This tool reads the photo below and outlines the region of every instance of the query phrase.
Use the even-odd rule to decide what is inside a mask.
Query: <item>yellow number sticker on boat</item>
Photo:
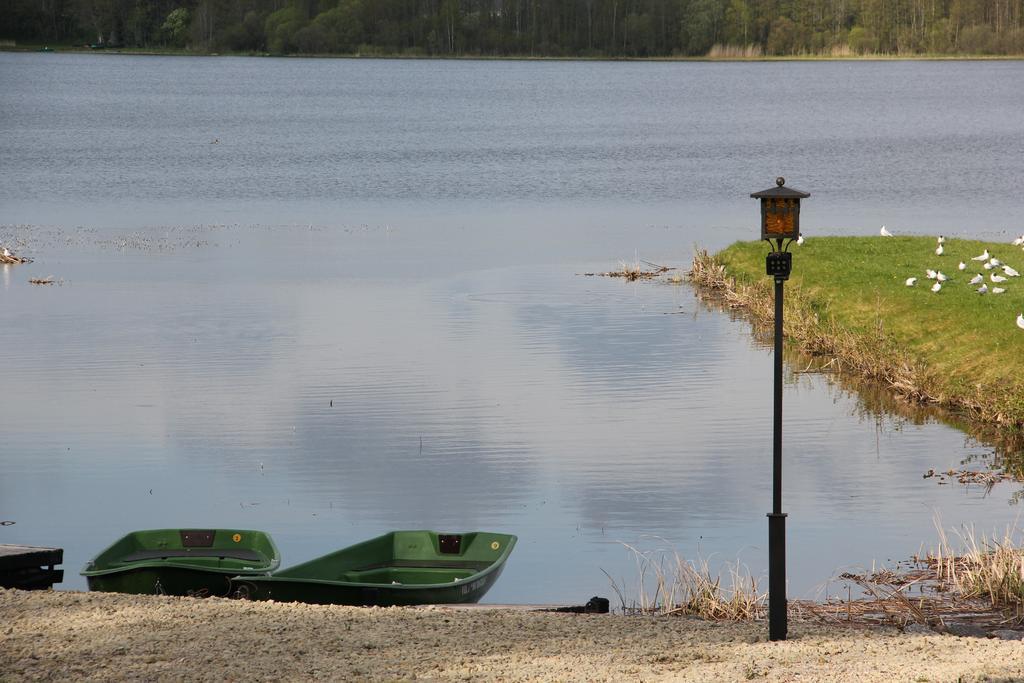
[[[241,541],[242,538],[241,534],[237,533],[233,535],[232,540],[237,543]]]
[[[494,550],[498,550],[500,546],[499,542],[495,541],[491,543],[491,549]]]

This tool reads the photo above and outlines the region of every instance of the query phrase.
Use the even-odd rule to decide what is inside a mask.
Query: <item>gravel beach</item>
[[[0,590],[0,681],[73,680],[77,681],[154,680],[226,681],[281,680],[393,681],[398,680],[525,681],[1024,681],[1024,643],[1013,641],[931,634],[905,634],[890,628],[840,628],[809,623],[791,624],[790,641],[767,643],[764,623],[715,623],[685,617],[558,614],[506,609],[366,608],[56,591]]]

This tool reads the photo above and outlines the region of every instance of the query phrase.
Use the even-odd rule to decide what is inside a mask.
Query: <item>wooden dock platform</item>
[[[30,590],[52,588],[53,584],[62,582],[64,571],[55,567],[63,562],[63,548],[54,548],[0,544],[0,587]]]

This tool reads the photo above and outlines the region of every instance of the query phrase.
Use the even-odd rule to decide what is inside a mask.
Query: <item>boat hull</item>
[[[231,529],[161,529],[131,532],[117,541],[90,561],[80,573],[86,577],[89,590],[138,594],[161,594],[198,597],[231,595],[231,578],[236,577],[268,574],[279,566],[280,560],[277,549],[269,535],[259,531]]]
[[[459,534],[439,534],[429,531],[397,531],[264,577],[237,577],[232,581],[234,594],[256,600],[361,606],[403,606],[429,604],[477,603],[496,582],[516,541],[515,536],[482,532]]]
[[[231,595],[232,577],[238,575],[234,572],[227,573],[164,566],[130,569],[106,575],[87,577],[89,591],[114,592],[136,594],[171,595],[201,597],[227,597]]]
[[[464,585],[417,587],[360,584],[310,579],[293,579],[270,577],[235,577],[232,581],[234,595],[255,600],[272,600],[280,602],[299,602],[313,604],[329,604],[359,606],[408,606],[428,604],[468,604],[478,602],[495,583],[501,572],[500,567],[486,576]]]

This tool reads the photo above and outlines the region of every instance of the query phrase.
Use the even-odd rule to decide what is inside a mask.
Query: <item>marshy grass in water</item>
[[[942,587],[968,599],[984,599],[994,608],[1012,609],[1019,622],[1024,616],[1024,548],[1020,546],[1021,534],[1013,528],[1007,528],[1001,536],[978,535],[973,528],[956,531],[960,539],[960,548],[952,547],[945,532],[940,528],[940,542],[938,547],[921,558],[935,574]]]
[[[855,601],[849,609],[861,619],[903,627],[913,622],[940,632],[951,632],[953,624],[966,623],[989,629],[1009,628],[1018,630],[1024,627],[1024,550],[1021,535],[1014,527],[1009,527],[1000,535],[978,535],[973,528],[955,531],[959,541],[955,546],[937,520],[938,546],[911,559],[903,568],[895,570],[882,569],[860,574],[846,573],[839,575],[840,580],[855,584],[874,599]]]
[[[823,585],[842,583],[844,590],[822,600],[788,598],[788,616],[791,621],[808,621],[854,627],[890,625],[903,630],[916,623],[939,633],[955,632],[957,625],[969,624],[988,631],[1024,628],[1024,539],[1012,528],[999,537],[978,536],[972,529],[959,532],[960,544],[952,544],[936,522],[939,533],[939,547],[901,563],[896,568],[874,567],[866,571],[841,573]],[[636,560],[636,585],[631,589],[625,579],[617,581],[606,572],[623,614],[688,615],[710,620],[761,621],[767,618],[767,593],[760,590],[757,579],[740,563],[723,563],[723,571],[714,572],[707,559],[688,560],[672,549],[645,550],[623,543]]]
[[[634,281],[642,279],[654,279],[667,272],[676,270],[675,268],[661,265],[640,259],[636,253],[632,262],[619,261],[619,270],[597,273],[589,272],[583,274],[589,276],[599,275],[605,277],[610,277],[623,278],[629,281]],[[671,281],[676,282],[681,281],[681,277]]]

